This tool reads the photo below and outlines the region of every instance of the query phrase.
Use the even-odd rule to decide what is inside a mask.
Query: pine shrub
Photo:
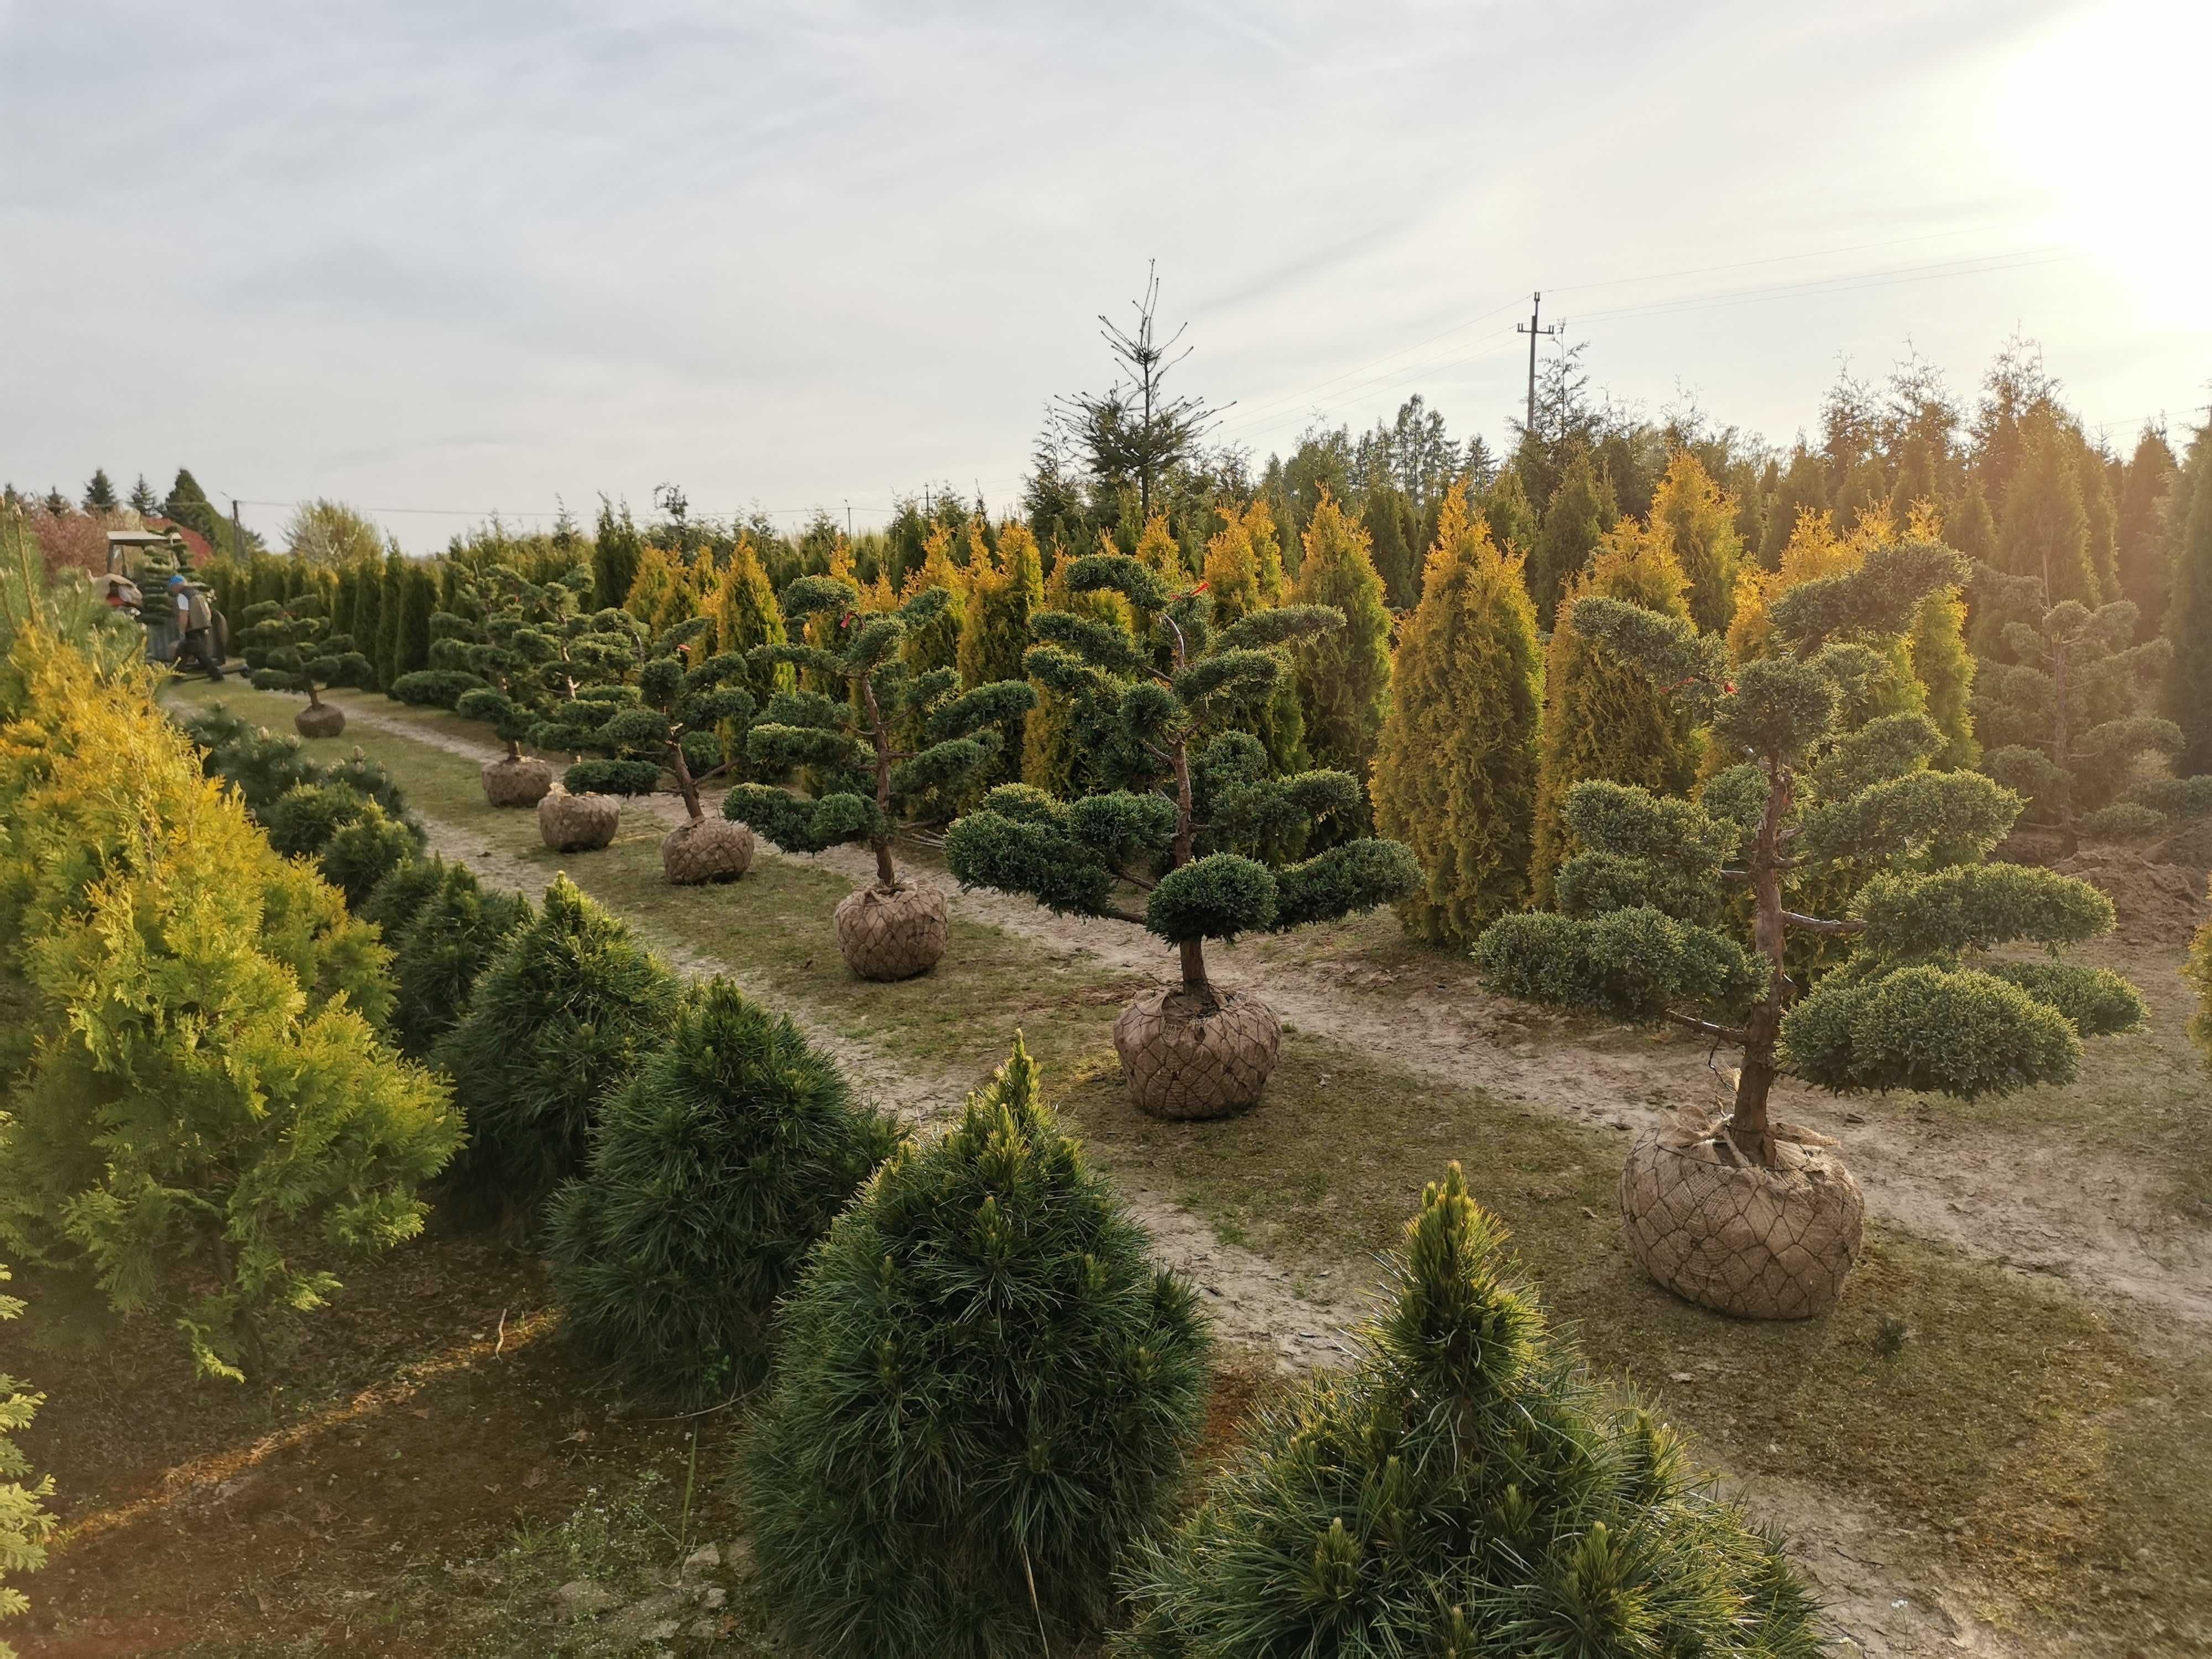
[[[470,1143],[453,1170],[453,1183],[465,1200],[526,1220],[562,1181],[580,1172],[585,1164],[590,1128],[604,1096],[627,1082],[672,1026],[678,995],[674,977],[634,939],[627,927],[561,875],[548,889],[540,915],[513,935],[477,983],[466,1015],[438,1042],[434,1054],[469,1115]]]
[[[1814,1603],[1776,1541],[1689,1466],[1680,1437],[1632,1400],[1601,1385],[1561,1337],[1504,1251],[1504,1227],[1471,1199],[1457,1164],[1430,1188],[1391,1261],[1392,1296],[1363,1335],[1361,1358],[1347,1375],[1318,1376],[1263,1414],[1253,1439],[1200,1509],[1164,1540],[1145,1549],[1127,1579],[1137,1616],[1114,1650],[1147,1659],[1267,1659],[1295,1654],[1387,1659],[1414,1655],[1706,1656],[1708,1659],[1812,1659],[1822,1651]]]
[[[533,912],[526,897],[484,889],[466,866],[440,866],[437,887],[425,896],[412,919],[392,939],[395,953],[392,970],[396,993],[392,1024],[392,1039],[404,1054],[427,1060],[441,1037],[459,1023],[471,1006],[477,983],[514,933],[530,924]]]
[[[714,979],[688,997],[672,1037],[606,1104],[593,1133],[588,1171],[558,1191],[549,1211],[549,1265],[573,1335],[636,1386],[692,1404],[757,1385],[767,1371],[774,1308],[794,1284],[807,1254],[900,1137],[894,1120],[854,1100],[836,1066],[810,1047],[794,1024],[754,1005],[727,981]]]
[[[793,1637],[824,1656],[930,1655],[939,1659],[1063,1651],[1107,1619],[1116,1557],[1160,1516],[1203,1409],[1207,1340],[1189,1286],[1150,1263],[1146,1239],[1039,1100],[1036,1067],[1018,1040],[1011,1059],[940,1140],[896,1154],[836,1222],[788,1304],[772,1389],[748,1459],[755,1547],[769,1599]]]

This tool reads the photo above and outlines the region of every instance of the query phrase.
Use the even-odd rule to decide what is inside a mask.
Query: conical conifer
[[[941,1139],[896,1154],[835,1224],[787,1305],[772,1388],[748,1455],[754,1546],[768,1605],[797,1641],[828,1659],[898,1654],[981,1659],[1070,1651],[1108,1620],[1117,1555],[1158,1520],[1204,1406],[1206,1337],[1190,1287],[1150,1261],[1147,1239],[1042,1103],[1036,1065],[1018,1040],[1011,1058]]]
[[[2078,474],[2070,454],[2068,434],[2049,409],[2037,409],[2023,422],[2021,459],[2005,495],[1994,562],[2005,574],[2039,578],[2050,604],[2074,599],[2094,609],[2100,602],[2100,586],[2091,556],[2089,520],[2081,497]]]
[[[1714,483],[1693,453],[1686,448],[1676,451],[1654,493],[1647,522],[1653,536],[1662,538],[1688,579],[1690,616],[1702,630],[1724,632],[1733,612],[1738,573],[1743,562],[1741,546],[1735,528],[1736,502]]]
[[[712,619],[713,629],[707,654],[745,653],[758,645],[787,643],[787,635],[771,582],[753,537],[750,531],[740,532],[728,559],[720,566],[704,611]],[[761,708],[778,691],[793,684],[792,671],[782,664],[750,670],[744,684]]]
[[[1492,542],[1501,551],[1527,560],[1535,547],[1539,522],[1517,467],[1509,465],[1500,469],[1494,481],[1480,499],[1481,512],[1490,528]]]
[[[1570,588],[1547,651],[1542,714],[1539,723],[1537,788],[1532,838],[1531,899],[1540,907],[1553,903],[1555,872],[1573,850],[1563,815],[1566,797],[1577,783],[1593,779],[1636,784],[1663,795],[1686,793],[1697,775],[1698,750],[1690,716],[1632,667],[1616,660],[1607,647],[1583,639],[1572,619],[1572,604],[1587,595],[1620,599],[1668,617],[1687,617],[1686,581],[1675,562],[1631,520],[1616,526],[1587,572]]]
[[[2164,556],[2162,517],[2178,473],[2176,460],[2161,432],[2146,428],[2123,472],[2117,511],[2116,538],[2121,595],[2137,605],[2141,635],[2146,637],[2160,632],[2172,574]]]
[[[2181,527],[2165,626],[2174,652],[2165,686],[2167,714],[2180,728],[2184,745],[2174,763],[2183,775],[2212,772],[2212,428],[2198,434],[2185,469],[2175,483],[2176,497],[2169,511]]]
[[[1630,1398],[1604,1389],[1548,1323],[1540,1301],[1504,1252],[1504,1227],[1474,1201],[1456,1164],[1431,1188],[1390,1261],[1389,1299],[1361,1334],[1359,1357],[1348,1374],[1319,1376],[1261,1413],[1255,1431],[1199,1510],[1164,1540],[1142,1550],[1127,1580],[1136,1617],[1113,1650],[1133,1659],[1261,1659],[1326,1653],[1334,1659],[1396,1659],[1413,1655],[1706,1656],[1708,1659],[1814,1659],[1824,1650],[1814,1604],[1772,1535],[1714,1493],[1674,1431]]]
[[[1611,489],[1600,476],[1587,449],[1577,449],[1544,511],[1527,568],[1528,583],[1541,627],[1552,628],[1561,598],[1574,577],[1583,569],[1619,515]]]
[[[606,1103],[593,1133],[589,1170],[559,1190],[549,1211],[548,1264],[573,1337],[636,1385],[688,1403],[722,1398],[757,1383],[767,1372],[774,1309],[798,1279],[805,1258],[873,1169],[900,1144],[893,1119],[854,1101],[840,1073],[787,1018],[769,1014],[720,977],[690,995],[670,1038]]]
[[[1025,524],[1011,520],[1000,532],[996,556],[971,568],[966,613],[958,637],[957,664],[962,689],[966,690],[1024,678],[1024,656],[1030,642],[1028,624],[1030,613],[1043,605],[1042,556],[1034,536]],[[1001,742],[988,777],[993,782],[1010,781],[1018,776],[1023,756],[1024,712],[1017,710],[996,725]]]
[[[1364,533],[1325,490],[1304,538],[1304,554],[1291,595],[1293,605],[1330,607],[1344,614],[1346,626],[1303,641],[1293,648],[1294,676],[1304,719],[1305,747],[1314,766],[1346,771],[1364,782],[1370,770],[1389,692],[1390,624],[1382,583],[1370,557]]]
[[[1419,604],[1401,629],[1393,665],[1391,707],[1382,730],[1372,783],[1377,834],[1407,845],[1420,865],[1425,884],[1398,908],[1407,932],[1430,944],[1465,948],[1489,921],[1524,902],[1532,847],[1540,669],[1534,610],[1523,584],[1520,559],[1499,553],[1462,489],[1445,495],[1436,544],[1428,556]]]
[[[467,1015],[436,1045],[437,1067],[452,1078],[469,1121],[471,1142],[452,1171],[456,1189],[481,1206],[526,1219],[556,1186],[584,1168],[590,1126],[606,1092],[627,1081],[671,1029],[677,1008],[678,984],[665,968],[638,945],[623,924],[588,898],[564,875],[555,878],[537,920],[514,933],[479,980]]]
[[[392,1024],[393,1037],[402,1052],[416,1058],[428,1058],[439,1040],[467,1014],[478,981],[516,932],[531,923],[533,913],[526,897],[484,889],[466,865],[442,866],[436,888],[426,895],[412,919],[386,939],[395,952],[392,969],[396,994]]]

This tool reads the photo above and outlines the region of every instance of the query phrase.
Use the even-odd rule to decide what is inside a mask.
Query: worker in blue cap
[[[166,586],[175,605],[182,641],[179,653],[179,663],[191,661],[204,670],[212,682],[221,683],[225,677],[212,649],[213,614],[204,593],[191,585],[181,573],[170,575]]]

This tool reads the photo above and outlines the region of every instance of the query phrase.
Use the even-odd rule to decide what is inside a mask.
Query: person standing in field
[[[172,574],[167,586],[175,602],[182,641],[177,656],[180,664],[190,660],[205,670],[210,680],[220,684],[225,678],[213,649],[213,614],[204,593],[191,586],[182,574]]]

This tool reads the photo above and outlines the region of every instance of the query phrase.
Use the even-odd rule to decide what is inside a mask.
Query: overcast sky
[[[1317,416],[1364,426],[1419,389],[1453,426],[1501,440],[1522,395],[1527,293],[1540,286],[1607,394],[1656,411],[1692,397],[1711,417],[1784,441],[1811,422],[1841,359],[1876,377],[1911,343],[1967,388],[2014,329],[2037,338],[2082,416],[2128,442],[2144,417],[2212,399],[2212,216],[2205,211],[2203,65],[2212,60],[2212,7],[2199,0],[1473,4],[707,4],[673,0],[387,0],[377,5],[0,0],[0,477],[76,492],[95,465],[165,486],[179,463],[266,531],[307,495],[348,499],[422,549],[493,507],[516,520],[678,481],[700,513],[756,502],[793,518],[817,503],[877,523],[896,494],[944,479],[1009,506],[1048,398],[1109,378],[1095,314],[1124,314],[1156,257],[1167,318],[1190,323],[1182,387],[1234,405],[1222,430],[1262,460]]]

